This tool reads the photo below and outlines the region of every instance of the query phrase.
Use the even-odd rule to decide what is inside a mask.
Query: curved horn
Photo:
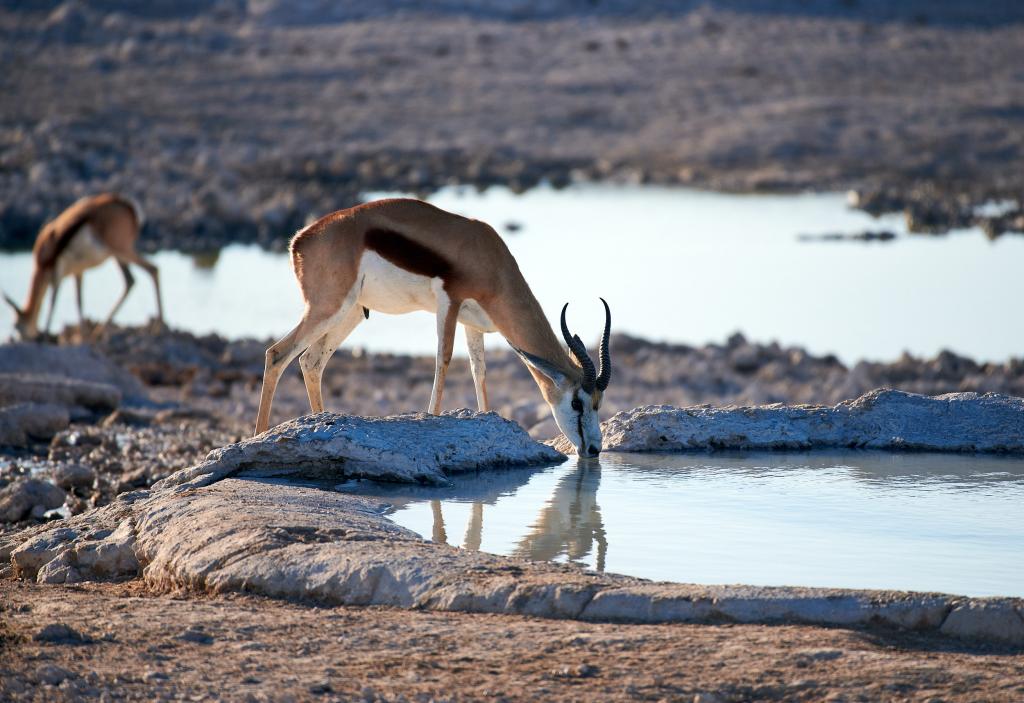
[[[566,314],[568,303],[565,303],[561,313],[561,330],[566,343],[573,356],[583,371],[582,388],[589,393],[593,391],[596,381],[596,373],[594,365],[588,354],[584,345],[578,335],[571,335],[566,322]]]
[[[612,368],[610,357],[610,336],[611,318],[609,306],[605,300],[601,298],[603,304],[605,309],[605,326],[600,345],[599,360],[600,358],[600,370],[596,382],[596,388],[603,392],[607,387],[611,378]]]

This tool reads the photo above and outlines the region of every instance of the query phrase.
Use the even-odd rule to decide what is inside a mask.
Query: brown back
[[[124,216],[126,210],[134,221],[136,231],[139,225],[137,212],[131,202],[117,194],[106,193],[80,199],[43,227],[38,236],[33,249],[35,263],[41,268],[48,268],[54,265],[58,258],[79,231],[88,224],[98,233],[102,233],[111,221]]]

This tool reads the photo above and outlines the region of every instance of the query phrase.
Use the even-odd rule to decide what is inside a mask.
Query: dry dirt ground
[[[893,187],[903,192],[928,184],[972,198],[1021,195],[1024,150],[1024,11],[1014,2],[903,0],[893,12],[880,12],[877,1],[794,0],[640,4],[585,2],[370,3],[194,2],[133,3],[84,0],[77,2],[4,3],[0,14],[0,242],[26,247],[40,222],[82,194],[110,188],[136,195],[148,213],[147,248],[208,249],[235,240],[281,246],[306,217],[353,205],[359,192],[386,189],[425,192],[451,182],[526,188],[545,178],[559,185],[574,179],[649,181],[741,190]]]
[[[504,616],[410,612],[383,608],[319,607],[239,595],[179,597],[146,593],[137,583],[48,587],[0,581],[0,699],[53,701],[85,698],[143,700],[487,700],[882,701],[1019,701],[1024,699],[1024,654],[1013,650],[884,631],[857,631],[796,626],[702,625],[643,626],[588,624]]]

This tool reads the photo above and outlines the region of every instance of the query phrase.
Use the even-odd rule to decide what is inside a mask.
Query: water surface
[[[615,329],[651,339],[694,344],[723,340],[738,329],[754,340],[801,345],[816,353],[835,353],[845,361],[895,358],[904,350],[929,356],[946,347],[982,360],[1005,360],[1024,351],[1024,327],[1006,318],[1007,305],[1024,297],[1024,237],[1006,236],[992,243],[977,231],[954,233],[945,237],[907,235],[901,216],[875,218],[847,208],[841,194],[779,195],[729,195],[667,187],[590,185],[558,190],[540,187],[519,196],[497,187],[482,194],[467,188],[446,188],[429,199],[439,206],[492,223],[503,235],[549,317],[555,321],[564,301],[571,301],[571,323],[586,341],[596,340],[603,318],[598,296],[605,296],[613,307]],[[214,260],[167,252],[155,255],[164,286],[168,320],[172,325],[200,333],[216,332],[229,337],[281,337],[294,326],[303,308],[287,256],[231,245]],[[433,354],[436,346],[435,322],[425,312],[398,317],[376,315],[357,329],[347,344],[380,351]],[[111,262],[86,277],[86,308],[93,318],[103,318],[122,289],[121,275]],[[22,299],[30,271],[29,253],[0,255],[0,280],[4,289]],[[900,236],[888,243],[801,242],[798,235],[858,231],[887,228]],[[141,274],[119,320],[140,323],[154,311],[149,279]],[[62,323],[76,320],[72,281],[66,281],[55,318]],[[0,338],[11,333],[12,312],[0,308]],[[512,221],[521,227],[514,234],[504,227]],[[462,335],[456,336],[457,351],[464,352]],[[492,334],[488,345],[505,344]]]
[[[430,539],[498,554],[575,563],[594,569],[660,580],[707,584],[731,583],[935,591],[976,596],[1024,594],[1024,459],[952,455],[843,452],[802,454],[653,455],[606,453],[597,460],[577,460],[542,470],[523,469],[456,477],[452,488],[408,487],[353,480],[339,489],[371,495],[391,504],[390,519]]]

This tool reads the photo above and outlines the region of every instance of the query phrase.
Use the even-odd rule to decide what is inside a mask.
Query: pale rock
[[[62,405],[30,402],[0,407],[0,445],[19,447],[27,446],[34,440],[47,440],[69,426],[71,420],[68,408]]]
[[[1021,605],[999,600],[978,600],[958,604],[947,617],[940,628],[943,633],[965,639],[977,639],[1001,641],[1016,644],[1024,643],[1024,618],[1021,614]]]
[[[25,519],[36,506],[42,506],[43,511],[59,507],[64,504],[67,496],[64,491],[51,483],[39,479],[19,478],[0,491],[0,522],[15,522]]]
[[[0,406],[26,402],[73,406],[80,406],[96,412],[108,412],[116,408],[121,402],[121,393],[118,388],[109,384],[64,377],[46,373],[0,373]]]
[[[848,448],[950,452],[1024,452],[1024,399],[994,394],[954,393],[932,397],[881,389],[833,406],[788,405],[718,408],[707,406],[680,408],[669,406],[646,406],[616,415],[603,424],[604,448],[611,451],[666,452],[731,449],[752,450],[800,450]],[[566,452],[573,450],[564,437],[554,447]]]
[[[66,490],[71,490],[75,488],[84,488],[92,485],[96,477],[95,471],[89,467],[79,464],[59,464],[53,469],[52,476],[55,484]]]
[[[547,446],[533,441],[519,425],[494,414],[456,411],[437,416],[422,413],[375,418],[365,418],[322,413],[289,421],[253,438],[212,451],[201,465],[178,472],[156,484],[155,488],[188,485],[194,488],[242,472],[252,475],[313,475],[334,479],[367,478],[390,481],[435,484],[446,484],[447,474],[481,469],[550,464],[564,461],[564,456]]]

